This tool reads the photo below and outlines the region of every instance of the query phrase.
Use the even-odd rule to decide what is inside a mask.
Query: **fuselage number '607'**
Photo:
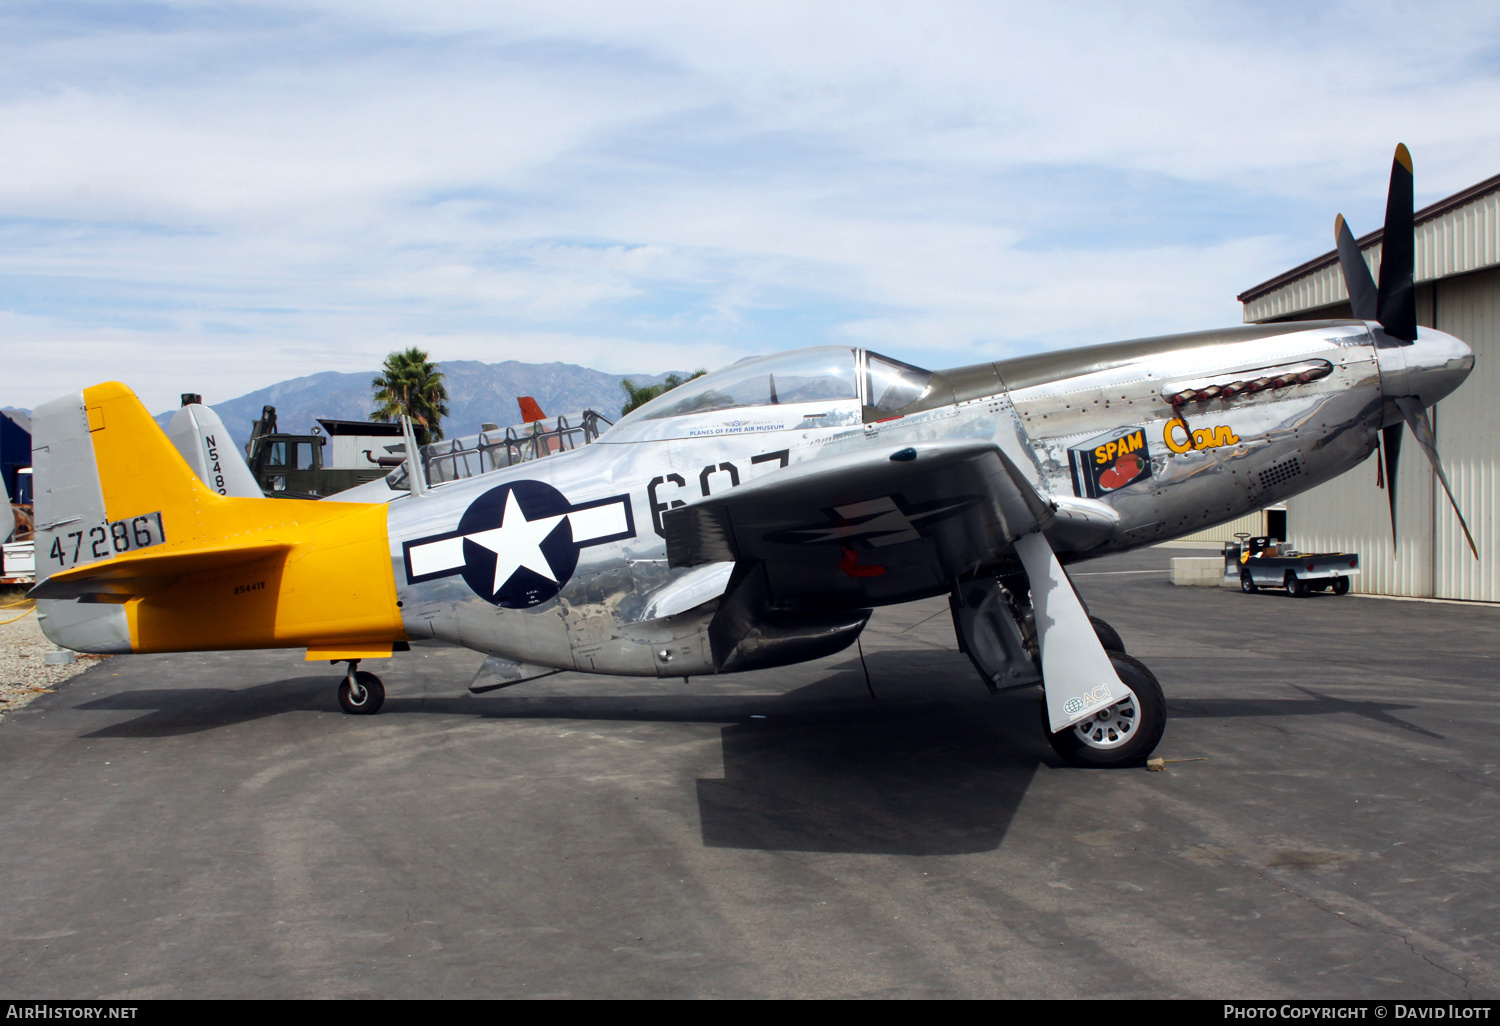
[[[166,540],[160,511],[123,519],[56,535],[48,555],[60,568],[162,544]]]

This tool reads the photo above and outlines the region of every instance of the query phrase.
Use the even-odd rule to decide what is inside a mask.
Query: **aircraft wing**
[[[726,561],[764,563],[772,596],[777,602],[826,601],[868,604],[897,601],[946,589],[950,581],[1000,557],[1018,536],[1034,531],[1049,520],[1053,510],[998,447],[985,441],[927,442],[889,451],[865,451],[809,460],[756,481],[662,514],[670,564],[679,567]]]

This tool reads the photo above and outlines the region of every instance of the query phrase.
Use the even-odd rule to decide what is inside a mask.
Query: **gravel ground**
[[[43,663],[44,653],[57,648],[42,633],[34,611],[22,616],[27,607],[23,604],[0,606],[0,717],[27,704],[38,695],[52,690],[55,686],[87,669],[103,657],[84,655],[71,664],[50,666]],[[21,618],[7,624],[17,616]]]

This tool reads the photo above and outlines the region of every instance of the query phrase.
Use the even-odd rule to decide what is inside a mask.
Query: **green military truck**
[[[248,468],[267,496],[309,499],[322,498],[389,474],[404,459],[401,426],[396,423],[350,421],[318,418],[319,426],[309,434],[279,433],[275,406],[267,405],[254,425],[246,451]]]

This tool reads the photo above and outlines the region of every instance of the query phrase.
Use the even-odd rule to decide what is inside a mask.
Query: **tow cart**
[[[1227,543],[1224,549],[1225,577],[1238,577],[1242,592],[1253,593],[1263,588],[1284,588],[1291,597],[1303,597],[1314,592],[1329,590],[1335,595],[1346,595],[1350,588],[1350,577],[1360,574],[1359,555],[1352,553],[1303,553],[1265,536],[1236,535],[1241,541]]]

